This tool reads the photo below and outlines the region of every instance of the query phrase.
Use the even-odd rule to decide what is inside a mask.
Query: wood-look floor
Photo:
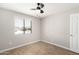
[[[77,53],[72,52],[68,50],[58,47],[57,46],[46,43],[42,42],[39,42],[32,44],[18,48],[11,50],[0,54],[3,55],[77,55]]]

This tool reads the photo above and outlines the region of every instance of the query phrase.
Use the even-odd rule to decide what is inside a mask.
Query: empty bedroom
[[[79,55],[79,3],[0,3],[0,55]]]

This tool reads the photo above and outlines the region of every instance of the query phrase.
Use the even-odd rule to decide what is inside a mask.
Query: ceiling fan
[[[44,13],[45,12],[41,9],[45,6],[44,5],[43,3],[37,3],[37,7],[35,8],[31,8],[31,10],[40,10],[40,13]]]

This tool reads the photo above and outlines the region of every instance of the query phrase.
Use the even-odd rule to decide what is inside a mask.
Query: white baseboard
[[[60,47],[63,48],[76,53],[79,53],[79,51],[76,51],[69,48],[65,47],[61,45],[50,42],[43,40],[41,41],[47,43]]]
[[[41,40],[36,40],[38,41],[34,41],[27,43],[23,44],[10,48],[2,50],[0,50],[0,53],[2,53],[13,49],[21,47],[27,45],[35,43]]]

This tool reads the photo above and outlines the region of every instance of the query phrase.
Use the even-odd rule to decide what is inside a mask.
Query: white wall
[[[43,19],[41,19],[41,23],[39,19],[34,17],[22,14],[19,13],[6,10],[0,8],[0,50],[1,50],[17,46],[23,44],[24,44],[35,41],[39,40],[44,41],[46,41],[61,45],[67,47],[69,47],[69,40],[70,42],[69,37],[69,31],[70,33],[69,29],[69,25],[71,24],[69,24],[70,22],[69,23],[70,19],[70,15],[74,13],[79,13],[79,9],[75,9],[61,13],[52,15],[47,17]],[[30,35],[15,35],[14,32],[14,18],[17,14],[18,15],[30,18],[31,20],[32,18],[32,34]],[[41,35],[41,40],[40,38]],[[41,32],[40,30],[41,28]]]
[[[36,18],[31,16],[25,15],[19,13],[6,10],[0,8],[0,50],[2,50],[13,47],[23,44],[24,44],[34,41],[40,40],[40,20]],[[29,20],[29,17],[32,21],[32,34],[30,35],[25,34],[27,35],[15,35],[14,32],[14,18],[16,15],[25,16],[27,19],[27,16]]]
[[[50,42],[56,44],[69,48],[70,44],[70,39],[69,38],[70,34],[69,31],[70,33],[69,29],[70,23],[69,25],[70,21],[70,15],[74,13],[79,13],[79,9],[73,9],[65,12],[52,15],[49,16],[43,19],[41,19],[41,40],[44,41]]]

